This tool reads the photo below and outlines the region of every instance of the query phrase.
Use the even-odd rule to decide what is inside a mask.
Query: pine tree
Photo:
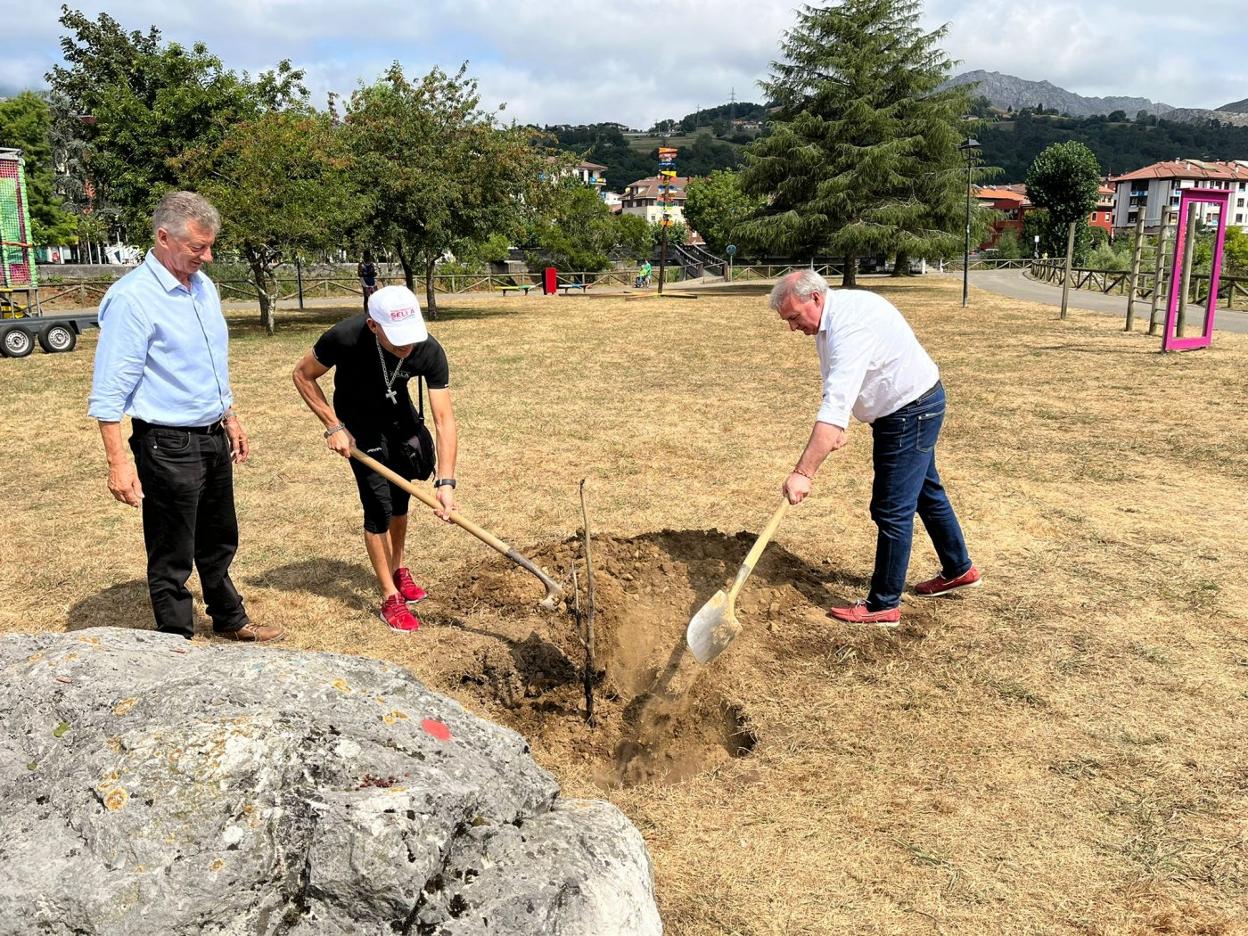
[[[804,7],[780,46],[784,61],[772,62],[772,77],[761,86],[781,108],[770,134],[749,148],[741,185],[747,193],[765,198],[768,203],[757,218],[743,226],[744,239],[754,252],[783,253],[791,257],[835,256],[846,258],[844,284],[852,286],[857,258],[870,255],[941,256],[958,250],[966,196],[965,165],[958,150],[970,97],[966,86],[937,90],[950,72],[951,61],[937,45],[946,28],[924,33],[918,23],[921,6],[918,0],[845,0],[834,7]]]

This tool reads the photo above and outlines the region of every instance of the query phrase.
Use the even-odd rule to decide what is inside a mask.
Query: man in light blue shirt
[[[248,439],[232,408],[233,399],[228,376],[228,334],[216,288],[199,267],[210,261],[220,219],[213,205],[192,192],[174,192],[164,197],[153,215],[154,245],[142,264],[114,284],[105,295],[98,314],[101,329],[87,414],[98,419],[109,467],[108,486],[116,500],[142,509],[150,594],[158,631],[193,635],[193,602],[186,585],[193,565],[199,572],[206,607],[216,634],[234,640],[259,641],[281,636],[281,628],[251,623],[228,573],[239,540],[233,493],[233,464],[245,462],[249,453]],[[123,415],[131,415],[133,464],[125,451],[120,426]]]

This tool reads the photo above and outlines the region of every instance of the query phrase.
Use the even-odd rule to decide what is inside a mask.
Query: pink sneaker
[[[408,610],[406,603],[401,595],[395,593],[383,601],[379,615],[383,621],[393,629],[403,631],[416,631],[420,625],[419,619]]]
[[[407,567],[400,567],[394,572],[393,579],[396,588],[405,601],[413,603],[421,601],[427,597],[427,592],[415,583]]]
[[[849,623],[860,624],[872,624],[887,627],[895,627],[899,625],[900,619],[900,607],[873,612],[867,609],[865,601],[860,600],[852,607],[831,608],[827,614],[834,619]]]
[[[978,587],[982,585],[981,575],[976,567],[972,566],[968,571],[953,579],[945,579],[942,574],[938,574],[933,578],[915,585],[913,590],[918,597],[934,597],[946,594],[958,589]]]

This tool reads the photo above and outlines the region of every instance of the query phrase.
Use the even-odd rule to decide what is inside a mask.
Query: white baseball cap
[[[413,345],[426,341],[428,334],[416,295],[404,286],[394,285],[381,288],[370,296],[368,304],[369,317],[378,323],[389,342],[397,346]]]

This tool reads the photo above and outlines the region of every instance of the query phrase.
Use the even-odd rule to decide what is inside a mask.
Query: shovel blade
[[[733,606],[729,604],[727,592],[720,590],[694,615],[687,628],[686,639],[688,647],[697,661],[702,664],[710,662],[724,650],[742,628],[736,618]]]

